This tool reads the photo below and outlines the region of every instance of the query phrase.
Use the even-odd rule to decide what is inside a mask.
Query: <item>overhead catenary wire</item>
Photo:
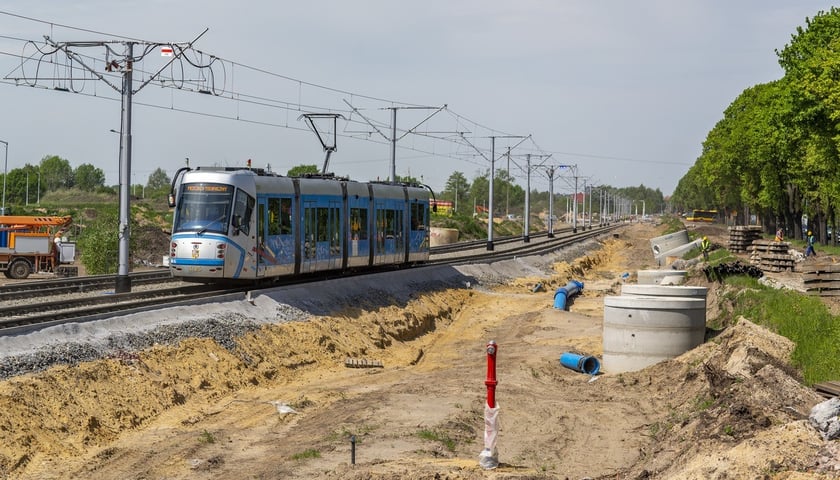
[[[387,122],[375,120],[361,121],[352,109],[345,109],[339,105],[306,100],[311,97],[306,89],[315,89],[364,101],[387,104],[389,109],[396,106],[413,107],[425,107],[420,104],[395,100],[351,91],[301,79],[244,63],[231,60],[196,49],[190,44],[175,61],[169,63],[166,77],[155,84],[165,88],[192,93],[211,93],[216,97],[236,102],[235,113],[227,114],[210,112],[183,106],[173,92],[167,105],[159,102],[136,102],[138,106],[174,111],[192,115],[236,121],[275,128],[285,128],[295,131],[307,131],[304,127],[260,118],[259,111],[242,111],[243,105],[298,113],[302,111],[333,112],[345,114],[347,126],[388,128]],[[432,146],[426,149],[418,145],[397,145],[401,151],[413,151],[433,157],[450,158],[464,163],[485,167],[489,165],[486,147],[465,142],[465,134],[470,138],[515,136],[509,132],[487,126],[447,107],[443,110],[452,119],[454,126],[451,131],[439,128],[426,131],[415,129],[399,129],[400,137],[409,134],[429,140]],[[109,42],[128,41],[144,44],[144,48],[130,60],[138,63],[161,45],[167,45],[179,50],[179,43],[151,42],[139,38],[48,21],[1,10],[0,14],[49,26],[51,38],[56,28],[110,37]],[[251,72],[290,82],[297,86],[297,99],[273,97],[247,90],[247,82],[239,89],[232,88],[233,69],[241,76],[245,72]],[[52,82],[67,82],[74,93],[107,99],[107,94],[85,92],[83,84],[95,78],[84,74],[84,69],[71,61],[64,64],[65,75],[51,78]],[[647,163],[682,164],[678,162],[665,162],[558,151],[546,151],[529,135],[530,146],[521,145],[522,151],[543,155],[560,155],[588,158],[599,158]],[[350,135],[342,133],[342,137],[379,144],[388,144],[372,138],[362,130]],[[186,65],[207,72],[199,78],[190,78]],[[35,42],[18,36],[4,35],[0,37],[18,43]],[[25,62],[28,55],[0,51],[0,56],[13,56]],[[521,178],[522,165],[513,161],[519,171],[507,173],[514,179]],[[155,73],[135,66],[135,72],[152,78]],[[81,54],[82,59],[105,63],[101,58]],[[40,48],[33,55],[48,55],[56,52]],[[381,106],[358,107],[356,112],[384,108]],[[94,45],[102,42],[75,42],[74,45]],[[19,85],[16,81],[0,80],[5,85]],[[441,149],[433,142],[442,142],[451,147]],[[116,80],[119,75],[102,75]],[[460,131],[466,132],[461,135],[450,133]],[[473,154],[463,153],[472,148]],[[121,54],[112,50],[112,56]],[[353,131],[345,127],[345,132]]]
[[[230,60],[204,52],[198,49],[192,49],[199,55],[207,55],[211,60],[208,64],[203,64],[190,61],[188,56],[183,58],[196,67],[205,67],[217,61],[230,63],[232,65],[303,85],[345,95],[350,95],[354,98],[368,100],[409,107],[424,107],[424,105],[374,96],[332,87],[322,84],[303,80],[290,76],[278,73],[262,68]],[[71,26],[54,22],[16,14],[5,11],[0,11],[0,15],[6,15],[44,24],[82,32],[93,33],[110,36],[114,38],[146,43],[155,46],[164,45],[159,42],[149,42],[138,38],[117,34]],[[487,127],[471,120],[463,115],[455,113],[450,109],[446,110],[463,121],[498,134],[506,134],[505,132]],[[133,60],[137,61],[149,52],[145,52]],[[92,46],[101,42],[88,42]],[[73,42],[78,46],[85,42]]]

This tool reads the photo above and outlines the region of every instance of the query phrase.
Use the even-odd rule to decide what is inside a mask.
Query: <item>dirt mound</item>
[[[170,235],[165,230],[158,226],[154,225],[137,226],[132,232],[135,247],[131,251],[131,262],[136,265],[153,266],[157,266],[161,265],[163,256],[168,255],[170,247]]]
[[[646,453],[651,461],[642,462],[631,470],[631,478],[646,478],[651,475],[661,478],[700,479],[756,478],[756,472],[802,471],[812,467],[823,442],[816,431],[807,424],[807,416],[812,406],[824,399],[798,381],[798,374],[788,364],[793,343],[741,317],[736,324],[711,341],[674,359],[626,376],[631,382],[648,380],[655,391],[667,396],[661,399],[670,409],[665,419],[651,426],[651,433],[656,441]]]

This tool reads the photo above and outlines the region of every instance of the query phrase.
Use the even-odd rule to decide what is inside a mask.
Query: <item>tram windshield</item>
[[[184,231],[198,231],[199,234],[207,232],[222,233],[227,233],[234,187],[230,185],[206,183],[183,184],[175,215],[173,233]]]

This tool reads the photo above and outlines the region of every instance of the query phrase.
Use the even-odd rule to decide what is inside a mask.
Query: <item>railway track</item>
[[[554,237],[548,237],[546,233],[531,236],[529,242],[524,242],[521,236],[494,242],[494,251],[487,250],[487,242],[471,242],[456,250],[433,250],[430,256],[430,264],[459,264],[506,260],[517,257],[543,254],[572,245],[587,239],[610,233],[622,225],[613,225],[572,233],[571,227],[559,233],[555,231]]]
[[[110,294],[67,299],[49,302],[35,302],[25,305],[19,305],[8,307],[0,307],[0,334],[17,334],[31,330],[73,321],[88,321],[104,318],[118,314],[134,313],[208,299],[212,301],[220,301],[221,296],[241,292],[243,297],[249,286],[231,289],[210,285],[189,285],[131,293]]]
[[[0,302],[53,296],[58,295],[91,292],[96,292],[114,287],[116,282],[116,275],[98,275],[58,279],[34,280],[9,284],[0,287]],[[148,285],[175,282],[167,268],[165,270],[130,273],[132,285]]]
[[[267,283],[238,286],[187,283],[174,279],[167,270],[161,271],[131,273],[132,286],[147,286],[129,293],[113,293],[116,275],[107,275],[24,282],[0,287],[0,335],[13,335],[67,322],[82,322],[179,305],[214,302],[246,298],[247,291],[370,273],[362,272],[327,274],[322,273]],[[545,254],[595,236],[606,234],[621,225],[593,229],[572,234],[571,230],[555,232],[555,236],[549,238],[545,233],[532,236],[527,243],[519,236],[494,240],[494,250],[488,251],[486,242],[466,242],[453,247],[433,249],[428,266],[453,265],[505,260],[519,256]]]

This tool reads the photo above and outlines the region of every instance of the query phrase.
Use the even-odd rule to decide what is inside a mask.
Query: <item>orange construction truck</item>
[[[26,279],[31,273],[42,272],[49,272],[58,273],[62,258],[62,248],[58,240],[72,222],[72,218],[68,216],[0,216],[0,269],[6,277],[14,279]]]

